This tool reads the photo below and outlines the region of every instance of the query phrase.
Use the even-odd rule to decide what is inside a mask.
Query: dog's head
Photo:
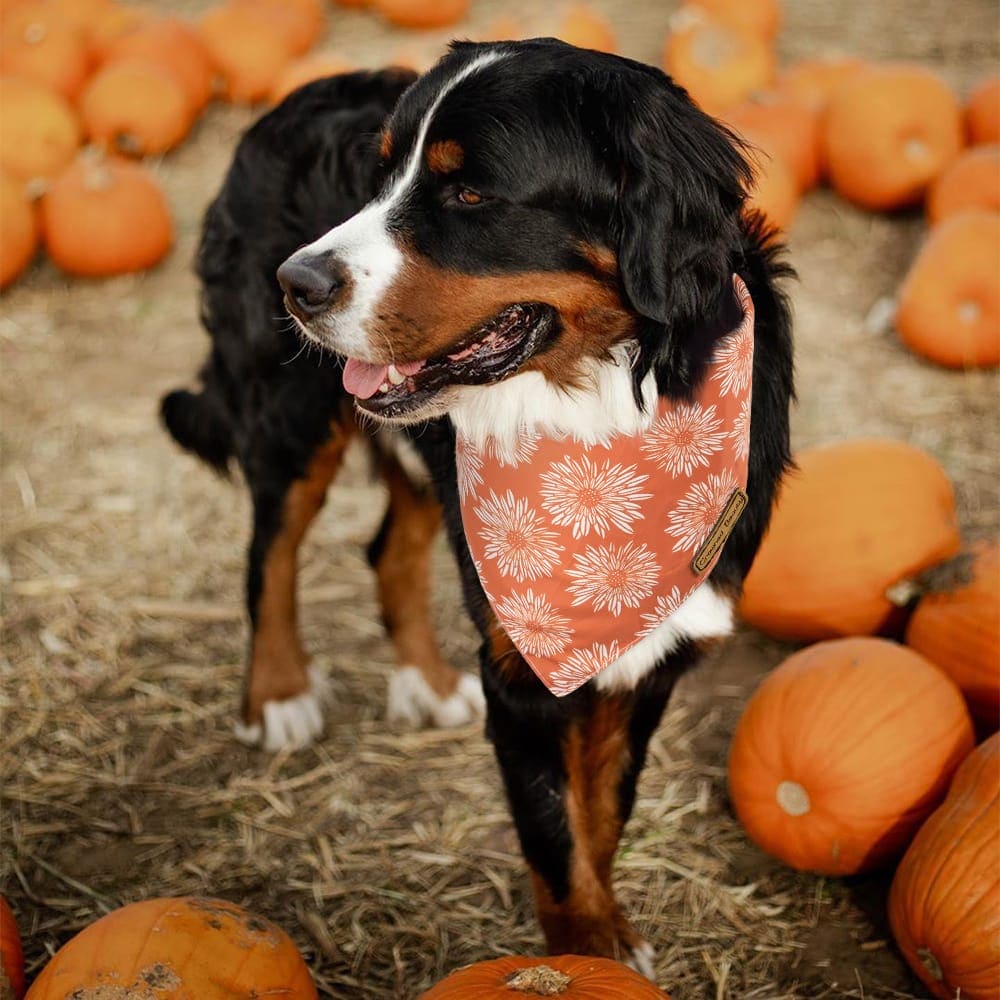
[[[730,283],[740,244],[739,216],[749,172],[732,136],[701,112],[659,70],[621,58],[577,49],[551,39],[499,44],[461,43],[404,94],[379,138],[384,185],[378,197],[351,219],[295,253],[278,271],[288,307],[310,338],[346,358],[344,380],[363,410],[385,419],[407,422],[446,412],[456,386],[489,384],[532,369],[558,385],[574,385],[585,359],[607,356],[613,344],[636,340],[633,375],[636,388],[652,369],[662,392],[682,391],[718,336],[735,326],[740,314]]]

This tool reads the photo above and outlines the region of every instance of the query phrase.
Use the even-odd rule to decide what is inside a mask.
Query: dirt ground
[[[70,282],[43,262],[0,300],[4,629],[0,677],[0,888],[19,916],[31,976],[63,941],[110,908],[145,896],[198,893],[239,901],[283,924],[300,946],[324,996],[405,1000],[462,963],[541,948],[529,891],[489,747],[478,725],[456,732],[393,732],[382,717],[390,655],[378,619],[362,548],[378,524],[381,500],[361,461],[350,463],[305,548],[302,575],[305,637],[334,689],[325,737],[308,751],[271,756],[242,747],[231,737],[246,637],[239,600],[250,509],[240,486],[222,483],[172,446],[156,424],[159,394],[188,380],[204,350],[190,263],[204,206],[216,190],[236,138],[255,113],[216,105],[187,144],[154,165],[177,213],[178,245],[168,261],[152,273],[105,282]],[[883,910],[887,876],[835,881],[794,873],[760,853],[744,836],[726,803],[725,756],[732,727],[748,694],[787,649],[746,631],[682,685],[655,740],[617,868],[622,895],[640,930],[656,946],[658,979],[677,999],[910,998],[922,995],[892,947]],[[862,435],[890,435],[928,448],[954,478],[963,527],[970,538],[997,531],[996,378],[937,370],[905,353],[889,331],[864,322],[873,306],[895,291],[924,231],[919,214],[872,217],[823,192],[808,196],[789,239],[801,279],[795,289],[799,398],[794,423],[797,446]],[[937,68],[962,91],[998,64],[998,15],[995,0],[788,0],[780,45],[784,60],[832,51],[917,60]],[[443,37],[393,34],[369,16],[334,10],[327,46],[373,66],[401,50],[428,57]],[[655,62],[673,4],[594,0],[617,24],[623,53]],[[456,578],[442,545],[437,558],[436,611],[448,657],[462,667],[476,660],[472,629],[459,617]],[[469,34],[508,11],[543,32],[546,19],[529,0],[474,1]]]

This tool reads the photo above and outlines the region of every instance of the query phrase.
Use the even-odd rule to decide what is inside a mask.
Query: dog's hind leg
[[[280,470],[280,463],[261,462],[268,475],[248,473],[254,507],[254,531],[248,555],[247,598],[252,635],[241,722],[237,726],[237,736],[246,743],[261,743],[268,750],[305,745],[318,736],[322,728],[320,677],[310,675],[309,661],[298,634],[296,585],[298,549],[309,527],[324,504],[327,490],[339,469],[354,427],[346,422],[334,423],[330,438],[314,451],[304,476],[294,477]]]
[[[441,524],[441,511],[419,459],[405,441],[395,439],[386,448],[384,440],[379,442],[379,462],[389,493],[389,505],[384,520],[367,553],[376,574],[384,624],[395,651],[396,666],[389,683],[387,714],[389,720],[415,726],[454,727],[482,716],[485,706],[479,677],[456,670],[443,658],[432,626],[430,608],[431,550]]]

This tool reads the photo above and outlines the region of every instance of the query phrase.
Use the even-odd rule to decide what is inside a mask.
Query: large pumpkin
[[[868,209],[881,210],[900,208],[919,201],[930,182],[957,156],[963,141],[962,110],[954,93],[939,77],[923,67],[898,64],[865,67],[835,92],[828,105],[823,130],[823,157],[831,184],[840,195]]]
[[[960,575],[948,588],[929,592],[921,598],[909,622],[906,633],[906,643],[948,673],[965,695],[974,716],[993,730],[1000,725],[1000,541],[995,540],[973,546],[964,576]]]
[[[539,958],[506,957],[469,966],[455,972],[420,996],[420,1000],[526,1000],[532,997],[558,997],[562,1000],[669,1000],[669,996],[649,980],[619,963],[608,959],[571,955]]]
[[[911,844],[898,869],[890,890],[888,911],[891,926],[900,950],[931,992],[943,1000],[995,1000],[1000,992],[1000,836],[1000,733],[985,741],[959,768],[945,801],[929,818]]]
[[[231,1000],[235,997],[279,997],[283,1000],[316,1000],[317,995],[308,969],[290,938],[275,924],[239,906],[223,900],[194,897],[154,899],[127,905],[91,924],[61,948],[41,973],[28,993],[27,1000],[62,1000],[71,995],[144,996],[157,990],[172,991],[166,995],[204,1000]]]
[[[9,994],[14,1000],[21,1000],[24,994],[25,978],[23,952],[17,926],[12,911],[4,898],[0,895],[0,997],[6,998]]]
[[[908,444],[885,439],[861,439],[809,449],[796,455],[797,467],[786,476],[768,532],[746,580],[740,609],[747,622],[776,637],[795,640],[811,640],[879,632],[887,626],[895,608],[887,593],[891,586],[957,553],[960,547],[953,492],[946,473],[930,455]]]
[[[950,368],[989,367],[1000,362],[1000,213],[979,209],[969,209],[948,217],[933,228],[912,265],[899,291],[895,323],[898,334],[907,347],[933,362]]]
[[[946,675],[913,651],[880,638],[849,638],[820,643],[793,654],[766,678],[751,698],[735,731],[729,761],[729,785],[734,808],[752,840],[794,868],[844,876],[875,867],[899,854],[944,795],[954,771],[973,746],[973,726],[960,691]]]

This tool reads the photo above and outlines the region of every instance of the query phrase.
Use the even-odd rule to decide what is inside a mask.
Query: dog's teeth
[[[379,387],[379,391],[384,393],[390,391],[390,384],[388,381],[384,381]]]
[[[406,377],[401,373],[397,369],[393,364],[388,367],[388,380],[393,386],[397,386],[401,384],[405,381]]]

